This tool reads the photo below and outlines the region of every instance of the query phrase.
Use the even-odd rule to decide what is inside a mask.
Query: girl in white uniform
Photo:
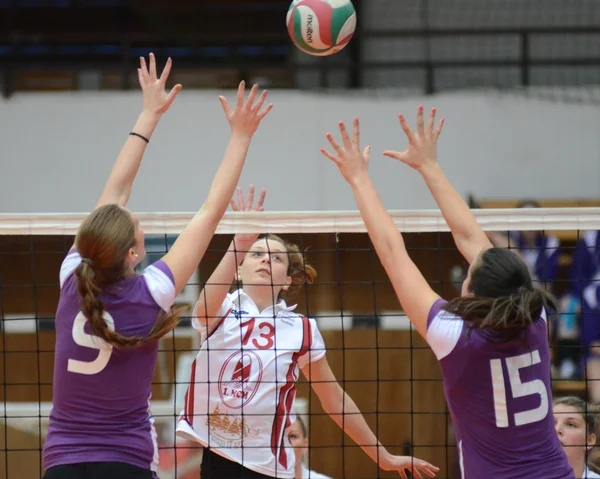
[[[556,432],[565,451],[569,463],[573,469],[576,479],[587,479],[600,478],[600,474],[592,471],[586,463],[588,457],[597,440],[596,433],[598,410],[596,406],[589,404],[577,397],[565,397],[555,399],[553,403],[553,409]]]
[[[324,409],[341,428],[384,470],[419,470],[432,477],[438,469],[424,461],[410,457],[391,455],[378,441],[353,401],[341,388],[328,365],[324,343],[315,321],[295,312],[281,297],[290,287],[313,282],[316,271],[306,263],[298,247],[274,235],[256,240],[258,235],[239,234],[208,281],[194,310],[193,326],[202,334],[202,345],[191,371],[190,385],[185,400],[185,407],[178,423],[178,434],[196,441],[205,446],[201,475],[203,479],[261,478],[276,477],[291,479],[295,476],[295,457],[285,431],[294,421],[293,407],[300,370],[310,382]],[[233,210],[252,210],[254,192],[252,186],[246,203],[238,188],[238,204],[232,199]],[[237,273],[237,281],[244,286],[228,295],[229,288]],[[261,212],[265,194],[263,189],[255,210]]]

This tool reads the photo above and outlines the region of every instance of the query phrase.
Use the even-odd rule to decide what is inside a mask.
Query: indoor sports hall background
[[[41,453],[51,406],[54,337],[53,319],[58,301],[58,269],[81,219],[93,206],[120,147],[141,107],[136,71],[139,56],[154,52],[161,66],[168,55],[174,59],[171,81],[185,87],[152,138],[130,202],[147,232],[148,263],[165,252],[205,196],[229,133],[217,100],[219,93],[231,96],[240,79],[269,89],[275,107],[255,137],[240,185],[268,189],[265,215],[227,214],[194,281],[188,285],[177,302],[191,305],[237,231],[278,233],[307,249],[306,258],[318,269],[317,281],[297,295],[298,310],[316,318],[325,340],[332,369],[391,452],[413,454],[440,467],[440,478],[459,478],[456,452],[435,357],[408,323],[364,231],[349,188],[319,150],[338,121],[360,116],[363,142],[373,145],[371,172],[380,195],[406,236],[412,256],[438,293],[449,299],[458,294],[466,268],[421,178],[410,169],[380,156],[382,150],[404,148],[397,113],[412,118],[419,104],[435,108],[447,120],[439,145],[440,163],[496,243],[520,250],[539,282],[560,297],[563,310],[553,321],[554,396],[575,395],[600,403],[600,388],[580,346],[595,339],[584,326],[600,322],[600,306],[593,293],[600,280],[600,2],[592,0],[354,0],[359,26],[349,46],[333,57],[313,58],[291,46],[284,23],[289,0],[0,0],[0,266],[0,379],[0,478],[38,478],[42,476]],[[157,419],[161,452],[161,478],[198,478],[201,450],[174,440],[174,423],[183,405],[189,365],[200,340],[187,319],[162,343],[151,407]],[[300,382],[296,409],[309,426],[310,453],[306,459],[309,468],[337,479],[386,477],[323,412],[306,382]]]

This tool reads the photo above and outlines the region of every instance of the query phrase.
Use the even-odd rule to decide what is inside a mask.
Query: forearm
[[[209,321],[215,317],[224,299],[228,292],[238,267],[244,259],[245,253],[251,245],[241,244],[234,240],[230,245],[226,253],[211,276],[200,294],[196,313],[201,322]]]
[[[448,180],[438,164],[429,167],[421,169],[420,172],[440,209],[446,221],[453,233],[462,237],[469,237],[475,229],[480,228],[469,207]]]
[[[215,213],[219,218],[223,216],[232,197],[239,180],[242,170],[251,142],[251,137],[247,136],[232,134],[223,159],[213,181],[203,208]]]
[[[123,206],[127,203],[130,195],[132,186],[140,166],[147,144],[145,141],[138,137],[132,135],[128,135],[127,139],[118,156],[105,186],[98,205],[110,203],[116,203]],[[149,139],[152,135],[161,117],[147,112],[142,112],[138,118],[132,131]]]
[[[339,392],[329,398],[325,404],[322,403],[323,408],[334,421],[374,462],[378,464],[383,456],[389,454],[379,441],[368,425],[362,414],[352,399],[338,386]]]
[[[176,290],[180,292],[201,260],[226,210],[238,182],[250,143],[250,138],[238,137],[233,135],[229,143],[224,157],[212,183],[207,199],[201,208],[181,234],[174,245],[164,258],[176,278],[180,278],[181,283],[176,280]]]
[[[472,246],[491,246],[491,243],[481,228],[468,206],[446,177],[437,163],[436,164],[423,168],[420,171],[442,214],[452,233],[458,247],[469,262],[475,258],[471,257],[480,251]]]
[[[408,258],[404,241],[393,220],[383,205],[369,176],[365,175],[352,184],[353,193],[362,218],[364,222],[372,242],[384,266],[391,258],[391,253],[395,250],[404,252]]]

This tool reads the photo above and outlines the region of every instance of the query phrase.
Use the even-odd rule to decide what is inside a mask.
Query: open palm
[[[254,185],[250,185],[247,198],[245,201],[242,188],[238,186],[236,191],[238,200],[236,203],[235,196],[230,200],[230,204],[233,211],[238,212],[249,212],[251,211],[260,212],[264,211],[264,202],[266,195],[266,189],[261,190],[257,203],[254,206],[254,196],[255,192]],[[250,247],[255,242],[259,235],[259,233],[237,233],[234,239],[236,247]]]
[[[434,130],[436,110],[432,109],[426,126],[424,123],[423,112],[423,107],[420,105],[417,115],[417,130],[415,133],[401,113],[399,116],[401,126],[407,137],[409,144],[407,148],[402,151],[384,151],[384,155],[401,161],[415,169],[419,170],[423,167],[437,163],[436,144],[444,123],[443,118],[438,124],[437,128]]]
[[[228,121],[234,134],[244,136],[251,137],[256,131],[261,122],[272,109],[273,105],[269,104],[263,109],[264,104],[268,94],[266,90],[261,93],[257,101],[258,85],[254,85],[251,89],[246,101],[245,98],[245,83],[243,80],[239,85],[236,102],[235,109],[232,108],[225,97],[221,96],[219,98]]]
[[[176,84],[168,93],[165,88],[172,66],[172,62],[171,58],[168,59],[162,72],[159,78],[157,72],[156,60],[154,54],[150,52],[149,59],[149,67],[144,57],[140,57],[140,68],[138,68],[138,78],[143,94],[143,103],[144,111],[157,115],[161,115],[169,109],[175,98],[182,88],[182,84]]]

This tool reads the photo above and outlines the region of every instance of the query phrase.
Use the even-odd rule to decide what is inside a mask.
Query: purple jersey
[[[456,436],[462,479],[521,479],[525,478],[574,479],[574,475],[555,431],[552,410],[552,394],[550,384],[550,355],[545,313],[528,329],[525,339],[521,336],[508,341],[500,340],[495,332],[472,329],[469,335],[469,328],[462,319],[441,310],[445,302],[438,299],[431,309],[428,319],[427,340],[440,362],[444,383],[444,390]]]
[[[90,333],[90,324],[80,310],[80,298],[77,292],[77,281],[73,273],[81,261],[81,256],[73,249],[62,263],[60,275],[61,292],[56,317],[56,337],[53,400],[48,433],[43,452],[45,469],[58,465],[89,462],[124,462],[141,468],[155,470],[158,462],[158,452],[153,420],[149,412],[152,379],[157,357],[158,341],[131,350],[117,349]],[[164,262],[159,261],[147,269],[142,276],[132,275],[118,282],[100,295],[105,307],[105,320],[110,327],[126,336],[145,336],[150,332],[160,313],[168,311],[174,302],[175,290],[172,273]]]

